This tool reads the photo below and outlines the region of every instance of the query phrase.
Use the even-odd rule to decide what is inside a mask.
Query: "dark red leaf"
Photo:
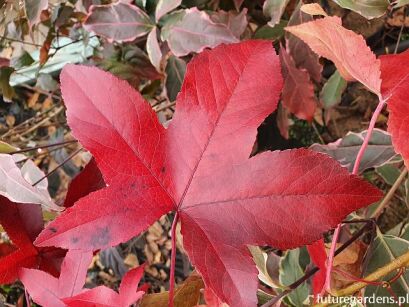
[[[280,56],[284,80],[284,86],[282,92],[282,102],[284,107],[299,118],[305,120],[312,121],[317,105],[317,100],[314,91],[314,86],[310,79],[309,73],[304,69],[298,69],[295,65],[294,61],[283,47],[280,50]]]
[[[325,240],[321,239],[312,244],[307,246],[308,252],[313,263],[320,269],[313,277],[313,293],[315,299],[320,294],[323,288],[325,283],[326,273],[326,264],[327,256],[324,241]]]
[[[96,191],[106,186],[101,173],[96,164],[95,159],[92,158],[88,164],[84,168],[81,173],[76,176],[72,181],[69,186],[67,194],[65,199],[64,206],[67,208],[72,206],[76,201],[92,192]]]

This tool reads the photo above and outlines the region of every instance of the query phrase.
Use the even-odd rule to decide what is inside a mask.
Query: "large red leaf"
[[[342,27],[342,20],[338,17],[326,17],[324,18],[294,26],[287,27],[286,30],[300,38],[315,52],[319,55],[333,61],[341,75],[345,79],[349,81],[358,81],[365,85],[370,90],[376,94],[380,94],[380,88],[381,84],[380,75],[380,62],[366,44],[364,37]]]
[[[62,299],[64,298],[71,297],[81,292],[85,281],[87,270],[92,258],[92,252],[86,252],[75,250],[69,250],[61,266],[61,273],[58,279],[42,271],[33,269],[20,269],[19,277],[32,298],[36,303],[45,306],[66,306]]]
[[[258,40],[220,46],[211,51],[205,51],[190,62],[182,89],[177,100],[177,110],[167,131],[159,123],[154,112],[138,93],[125,82],[95,68],[67,65],[61,76],[63,96],[67,107],[68,122],[74,134],[94,156],[108,186],[82,198],[47,227],[35,242],[41,246],[55,245],[68,248],[93,250],[114,245],[135,236],[162,215],[171,210],[176,210],[181,219],[185,247],[191,260],[202,275],[206,285],[219,297],[233,306],[252,306],[256,305],[257,272],[246,244],[274,246],[281,249],[290,248],[315,241],[326,231],[339,223],[348,213],[378,200],[381,192],[350,173],[328,156],[303,149],[279,152],[265,152],[249,159],[256,136],[257,127],[276,107],[282,83],[278,58],[275,54],[271,42]]]
[[[381,87],[383,98],[387,100],[388,109],[390,113],[388,123],[388,129],[391,134],[394,147],[396,152],[402,155],[405,162],[406,167],[409,167],[409,112],[409,102],[408,98],[409,88],[409,67],[407,64],[409,61],[409,50],[408,50],[398,55],[388,55],[380,57],[381,62],[382,80],[382,87]]]

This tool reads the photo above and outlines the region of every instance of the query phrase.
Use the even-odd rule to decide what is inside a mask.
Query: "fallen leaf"
[[[276,107],[282,84],[279,61],[270,41],[249,40],[238,44],[223,45],[197,56],[189,63],[182,89],[177,98],[177,109],[168,129],[162,127],[150,106],[128,83],[98,69],[84,66],[66,65],[61,76],[63,97],[67,108],[68,122],[76,138],[93,154],[108,186],[90,194],[65,211],[40,234],[36,241],[39,246],[57,246],[75,249],[93,250],[109,247],[132,238],[171,210],[175,210],[181,221],[184,247],[192,263],[201,275],[206,285],[223,301],[234,306],[247,305],[256,306],[257,271],[246,245],[270,245],[280,249],[291,248],[316,241],[326,231],[334,227],[350,212],[379,200],[381,193],[373,186],[353,175],[328,156],[304,149],[283,151],[264,152],[249,159],[256,137],[257,128]]]
[[[30,29],[35,25],[40,22],[40,16],[42,11],[47,9],[48,7],[48,0],[24,0],[24,6],[27,17],[29,23]]]
[[[324,16],[328,16],[326,12],[323,9],[320,4],[316,3],[308,3],[310,4],[305,4],[301,5],[300,10],[305,13],[311,15],[315,16],[316,15]]]
[[[358,81],[364,85],[371,91],[377,95],[380,95],[380,88],[381,84],[380,73],[380,62],[366,44],[365,39],[352,31],[342,27],[342,23],[340,17],[326,17],[317,20],[294,26],[286,27],[287,31],[300,38],[317,54],[330,60],[335,64],[342,77],[348,81]]]
[[[331,108],[337,105],[341,102],[342,95],[345,90],[347,86],[347,82],[342,78],[338,71],[335,71],[327,81],[322,88],[320,95],[320,100],[325,109]]]

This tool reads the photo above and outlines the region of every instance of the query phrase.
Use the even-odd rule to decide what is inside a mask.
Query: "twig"
[[[168,303],[169,307],[173,307],[174,305],[174,301],[173,303],[174,297],[175,277],[175,273],[176,253],[176,229],[179,216],[177,211],[176,211],[173,222],[172,221],[171,232],[171,241],[172,245],[171,254],[170,277],[169,283],[169,301]]]
[[[409,171],[405,168],[401,173],[399,177],[396,180],[391,188],[385,196],[379,205],[376,209],[371,215],[371,218],[377,218],[382,212],[394,195],[396,191],[400,186],[403,181],[407,175]]]
[[[357,175],[359,171],[359,166],[368,145],[378,117],[380,114],[386,103],[386,99],[384,99],[379,93],[378,97],[379,99],[379,103],[372,116],[363,143],[360,148],[357,155],[353,169],[352,174]],[[326,291],[331,291],[331,271],[333,266],[335,247],[337,243],[341,228],[341,225],[338,225],[335,231],[331,245],[331,246],[327,261],[327,271],[323,291],[328,290]]]
[[[260,307],[268,307],[272,306],[278,302],[281,298],[286,296],[320,270],[318,267],[314,266],[308,271],[299,279],[287,287],[287,289],[282,292],[279,296],[275,297],[266,303]],[[366,231],[373,227],[373,223],[369,222],[358,231],[348,240],[336,250],[334,254],[335,256],[339,254],[345,250],[349,246],[354,242]]]
[[[165,110],[175,105],[176,105],[176,101],[174,102],[173,102],[169,104],[159,108],[154,111],[157,113],[161,111]]]
[[[62,107],[61,105],[54,113],[48,116],[36,124],[31,127],[27,130],[21,133],[20,136],[24,136],[34,131],[46,123],[52,118],[56,116],[61,113],[64,109],[63,105]]]
[[[64,145],[79,142],[76,140],[67,140],[69,141],[65,141],[51,144],[43,145],[36,146],[31,148],[27,148],[11,152],[9,154],[25,153],[26,152],[34,151],[38,149],[48,148],[51,147]]]
[[[42,47],[42,45],[34,43],[24,41],[8,37],[4,36],[0,36],[0,39],[8,40],[8,41],[20,43],[33,46],[38,47]]]
[[[78,149],[70,155],[61,163],[56,167],[34,183],[31,185],[34,186],[36,185],[46,178],[52,174],[65,164],[80,152],[83,148],[80,148]]]

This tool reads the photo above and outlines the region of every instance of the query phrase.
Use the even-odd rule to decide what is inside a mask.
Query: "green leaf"
[[[2,141],[0,141],[0,154],[8,154],[17,150],[18,150],[17,148],[9,144]]]
[[[337,105],[341,102],[341,97],[347,86],[347,81],[341,77],[338,71],[335,71],[327,81],[324,85],[321,91],[320,95],[320,99],[325,109],[331,108]]]
[[[14,97],[15,93],[14,89],[11,87],[10,82],[10,78],[11,74],[15,71],[15,69],[11,67],[1,67],[0,70],[0,86],[1,92],[3,95],[4,100],[7,102],[11,102],[13,97]]]
[[[334,0],[337,4],[343,8],[352,10],[363,16],[368,19],[379,17],[386,13],[390,4],[388,0]],[[402,0],[402,2],[407,2],[407,0]]]
[[[31,55],[26,51],[24,51],[23,54],[16,58],[11,61],[11,66],[17,69],[27,66],[29,66],[35,62],[35,61]]]
[[[390,185],[393,185],[395,181],[396,181],[400,174],[400,169],[390,164],[386,164],[377,168],[376,169],[376,173],[383,178],[385,182]]]
[[[377,229],[377,236],[371,246],[370,259],[365,275],[369,274],[389,263],[408,251],[409,247],[409,242],[401,238],[389,235],[384,235]],[[393,292],[398,296],[405,296],[409,291],[409,272],[406,272],[396,281],[391,284]],[[368,285],[365,290],[365,296],[368,297],[375,295],[375,297],[390,297],[390,293],[385,288],[378,286]],[[396,275],[396,271],[382,278],[385,282]],[[369,302],[367,305],[368,307],[375,306],[380,306]],[[382,304],[382,306],[397,306],[390,304]]]
[[[300,249],[294,249],[286,252],[280,263],[280,273],[279,278],[281,284],[287,286],[291,284],[303,276],[304,272],[300,265],[299,258],[300,260]],[[309,289],[307,284],[303,283],[289,294],[288,297],[291,303],[295,306],[303,306],[305,301],[308,297],[309,293]]]
[[[166,75],[165,84],[168,97],[170,101],[174,101],[181,88],[183,81],[186,69],[186,62],[174,56],[170,56],[167,63],[165,70]]]
[[[254,38],[259,39],[270,39],[277,40],[283,36],[284,36],[284,29],[287,25],[288,21],[282,20],[280,22],[273,27],[268,26],[270,25],[265,25],[258,29],[254,35]]]

